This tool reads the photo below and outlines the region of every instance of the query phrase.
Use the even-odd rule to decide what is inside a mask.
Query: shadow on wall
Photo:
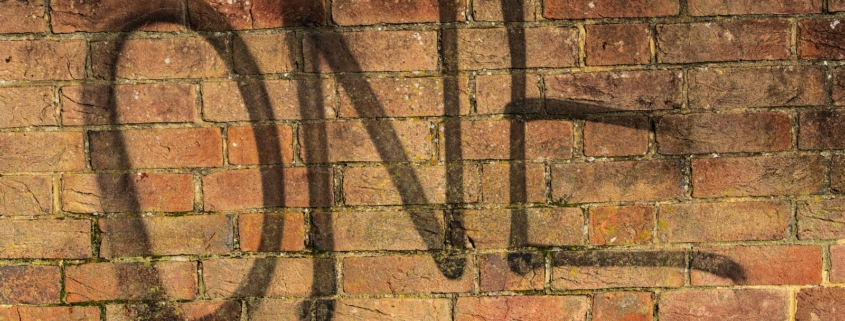
[[[632,253],[617,253],[601,252],[572,255],[556,258],[555,265],[591,266],[667,266],[685,268],[684,251],[664,252],[645,251]],[[183,24],[182,13],[142,11],[121,15],[135,20],[120,19],[107,23],[110,29],[124,31],[117,38],[109,41],[110,53],[104,65],[112,66],[101,79],[116,82],[120,57],[127,39],[132,32],[146,26],[161,23]],[[334,302],[327,298],[337,293],[335,259],[328,250],[328,260],[314,260],[313,270],[314,280],[311,291],[314,300],[299,312],[301,319],[331,320]],[[447,175],[447,204],[462,203],[463,169],[461,163],[461,129],[459,120],[445,122],[445,155]],[[457,245],[464,244],[461,211],[453,209],[450,213],[449,235],[451,246],[432,255],[442,274],[450,278],[460,278],[466,266],[466,257]],[[337,82],[349,94],[357,114],[378,117],[388,116],[365,79],[360,77],[337,77]],[[361,70],[340,33],[322,34],[315,50],[332,70]],[[238,87],[249,114],[249,120],[254,122],[281,119],[273,111],[267,89],[261,82],[238,81]],[[382,122],[364,122],[367,131],[382,159],[398,162],[411,162],[403,149],[399,137]],[[428,204],[420,179],[410,166],[390,166],[388,170],[392,182],[400,194],[403,204]],[[258,260],[234,292],[236,297],[265,296],[276,264],[276,260]],[[744,270],[739,264],[719,255],[707,255],[694,261],[692,268],[714,274],[741,283],[745,280]],[[312,86],[297,86],[298,101],[306,106],[301,106],[300,119],[325,119],[322,88],[318,81]],[[458,101],[459,90],[457,80],[458,69],[455,57],[444,57],[444,96],[445,116],[460,116]],[[284,207],[282,182],[285,178],[281,168],[262,170],[261,181],[265,207]],[[318,160],[328,160],[326,124],[317,124],[300,138],[304,152]],[[589,114],[613,112],[618,110],[576,101],[547,100],[542,103],[562,114],[570,114],[570,119],[580,119]],[[332,193],[330,172],[309,167],[309,204],[324,204],[325,195]],[[526,69],[525,37],[519,24],[511,24],[507,30],[512,69]],[[258,155],[259,164],[281,164],[282,160],[277,127],[269,126]],[[515,204],[526,203],[525,165],[522,161],[510,164],[510,201]],[[526,99],[525,74],[513,74],[511,100],[505,112],[514,115],[521,110],[523,104],[537,103]],[[146,316],[150,320],[178,320],[177,313],[166,305],[151,304],[135,306],[133,315]],[[525,121],[512,121],[510,159],[525,159]],[[102,135],[114,149],[114,157],[122,169],[132,169],[122,132],[115,131],[110,135]],[[206,21],[213,21],[215,30],[233,30],[227,19],[202,1],[192,1],[190,9],[204,12]],[[509,265],[514,272],[524,274],[543,265],[521,253],[508,254]],[[248,49],[238,61],[238,74],[261,74],[256,61]],[[433,211],[412,211],[408,212],[418,231],[425,229],[435,219]],[[508,242],[513,249],[526,246],[527,230],[513,228]],[[117,124],[115,89],[110,85],[108,92],[108,124]],[[128,212],[140,212],[137,188],[131,180],[126,190],[130,200]],[[222,56],[229,52],[226,43],[219,36],[205,35],[205,40]],[[513,209],[511,225],[515,227],[528,227],[526,210]],[[454,6],[442,5],[440,9],[441,21],[451,21],[458,13]],[[140,222],[136,227],[142,237],[137,240],[141,248],[150,248],[146,227]],[[262,238],[261,249],[279,249],[281,237]],[[443,52],[457,53],[457,38],[443,37]],[[263,225],[261,233],[279,235],[282,221]],[[127,292],[138,277],[126,269],[122,286]],[[98,177],[99,189],[104,190],[113,186],[110,175],[102,175]],[[506,12],[508,22],[519,22],[523,15],[521,9]],[[248,48],[244,40],[236,33],[231,33],[233,45]],[[429,249],[444,248],[441,244],[423,236]],[[224,58],[229,74],[236,74],[233,62]],[[295,1],[281,1],[281,12],[289,12],[297,9],[283,7]],[[333,249],[332,239],[322,240],[321,248]],[[153,274],[153,284],[162,285],[159,276]],[[102,95],[101,91],[90,91],[86,95]],[[94,123],[94,119],[85,119],[86,123]],[[163,295],[155,300],[166,300]]]

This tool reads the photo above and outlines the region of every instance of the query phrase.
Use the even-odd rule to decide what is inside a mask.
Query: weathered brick
[[[831,245],[830,250],[830,266],[829,277],[831,282],[836,283],[841,283],[845,282],[845,245]]]
[[[586,34],[586,63],[589,65],[612,65],[635,64],[648,64],[651,58],[650,45],[651,30],[648,24],[611,24],[609,25],[589,25],[585,26]]]
[[[229,127],[227,133],[228,159],[229,163],[236,165],[267,164],[289,164],[293,162],[293,130],[291,126],[287,125],[259,125],[257,126],[235,126]]]
[[[838,193],[845,191],[845,156],[839,155],[834,155],[831,162],[830,167],[830,182],[832,191]]]
[[[481,291],[509,291],[532,290],[542,290],[544,286],[545,274],[545,261],[542,253],[536,252],[523,252],[519,253],[499,253],[483,254],[479,256],[480,281]]]
[[[798,203],[797,210],[798,238],[803,240],[816,239],[836,239],[845,238],[845,200],[840,199],[828,200],[821,200],[816,199]]]
[[[145,129],[114,131],[93,131],[89,132],[92,166],[97,169],[171,168],[192,167],[213,167],[222,166],[223,162],[222,147],[222,136],[219,128],[190,128],[188,129]]]
[[[94,77],[108,80],[116,78],[141,79],[182,78],[204,78],[223,77],[228,74],[226,62],[230,53],[225,45],[225,38],[206,38],[135,39],[126,40],[119,42],[111,41],[91,42],[91,58]]]
[[[422,255],[408,256],[347,257],[343,259],[343,269],[344,273],[343,288],[346,293],[355,294],[388,294],[458,292],[470,292],[473,288],[473,277],[475,273],[475,265],[472,257],[462,256],[440,257],[442,266],[436,263],[432,256]]]
[[[87,258],[91,256],[91,241],[90,237],[91,225],[90,220],[76,220],[66,219],[64,220],[4,220],[2,224],[4,228],[0,232],[0,258]]]
[[[0,164],[0,171],[72,171],[83,170],[85,166],[84,146],[82,132],[18,132],[14,133],[0,133],[0,156],[3,160]]]
[[[316,168],[298,168],[247,170],[233,170],[217,172],[204,176],[203,181],[204,209],[208,211],[233,210],[267,207],[314,207],[329,206],[333,204],[333,194],[331,186],[332,174],[330,169],[322,167]],[[236,189],[238,193],[231,193]]]
[[[204,0],[190,0],[188,3],[190,23],[196,29],[212,31],[276,28],[281,27],[322,25],[326,23],[325,0]]]
[[[301,62],[296,56],[295,52],[297,47],[294,32],[285,32],[277,34],[243,34],[233,38],[233,59],[235,72],[239,74],[267,74],[289,72],[294,71]]]
[[[238,216],[238,223],[240,247],[241,251],[258,252],[300,251],[305,249],[305,229],[304,214],[300,212],[284,213],[248,214],[242,214]]]
[[[5,304],[48,304],[60,302],[60,282],[61,276],[60,268],[56,266],[4,266],[0,268],[0,290],[0,303]]]
[[[467,210],[463,212],[463,231],[467,238],[467,247],[481,249],[505,249],[510,247],[579,245],[583,244],[583,215],[581,210],[577,208],[531,208],[529,209],[473,210]]]
[[[833,69],[832,74],[832,98],[834,101],[834,105],[840,106],[845,105],[845,68],[841,67]],[[845,0],[842,1],[845,3]]]
[[[690,15],[697,16],[720,15],[766,14],[797,14],[820,13],[822,8],[822,0],[762,0],[692,0],[688,2],[688,8]]]
[[[506,1],[494,0],[477,0],[473,2],[473,16],[476,21],[535,21],[535,0],[510,0]]]
[[[454,151],[446,148],[445,144],[441,144],[441,159],[445,161],[447,153],[458,155],[458,159],[512,159],[516,160],[529,159],[539,160],[548,159],[567,159],[572,157],[572,141],[573,131],[571,122],[559,120],[540,120],[527,122],[504,120],[494,120],[482,121],[463,121],[460,126],[461,140],[460,150]],[[446,136],[446,124],[440,128],[441,142],[450,138]]]
[[[408,23],[445,22],[462,21],[466,20],[466,0],[338,0],[332,2],[332,18],[338,25],[367,25],[387,23],[391,24]]]
[[[685,265],[684,252],[670,251],[563,251],[555,254],[554,258],[551,284],[553,289],[591,289],[629,287],[675,287],[682,286],[684,282],[684,271]]]
[[[822,250],[819,246],[803,245],[777,245],[773,246],[741,246],[699,247],[694,250],[691,261],[691,285],[733,285],[737,284],[750,285],[793,285],[820,284],[822,276]]]
[[[144,319],[159,320],[181,320],[190,321],[213,320],[239,320],[241,313],[241,306],[239,302],[231,301],[200,301],[196,302],[156,302],[124,304],[114,304],[106,306],[106,318],[111,321],[127,321]]]
[[[654,209],[652,206],[606,206],[602,207],[595,207],[590,209],[590,242],[594,245],[617,245],[650,244],[652,241],[652,232],[655,226]]]
[[[62,320],[85,321],[95,321],[100,320],[100,312],[99,308],[95,306],[69,307],[45,307],[23,306],[11,306],[13,307],[0,308],[0,320],[21,321],[28,320],[58,321]]]
[[[443,247],[444,237],[444,217],[442,211],[419,210],[403,212],[339,212],[331,213],[323,212],[313,213],[311,217],[312,229],[312,235],[311,239],[317,249],[329,251],[391,250],[424,250],[439,249]]]
[[[762,240],[779,240],[787,237],[789,226],[789,209],[787,204],[780,202],[732,202],[730,203],[709,203],[669,204],[660,206],[657,234],[661,242],[699,242],[722,241]]]
[[[643,155],[648,151],[649,145],[649,132],[650,122],[648,117],[640,116],[625,116],[621,117],[610,117],[586,121],[583,134],[584,154],[587,156],[614,156]]]
[[[678,0],[591,0],[548,0],[544,5],[544,9],[543,16],[550,19],[574,19],[640,17],[649,17],[670,16],[679,14],[680,6]]]
[[[391,166],[369,167],[350,167],[345,170],[343,184],[344,199],[347,205],[395,205],[461,203],[473,203],[478,201],[479,197],[478,183],[480,179],[476,167],[472,165],[464,165],[456,170],[461,172],[462,182],[450,182],[450,176],[446,166]]]
[[[802,112],[800,115],[798,143],[799,149],[840,149],[845,148],[845,130],[841,129],[841,125],[845,120],[845,113],[838,111],[818,110],[816,111]]]
[[[182,2],[173,0],[161,0],[130,2],[115,0],[94,1],[74,0],[59,0],[50,2],[50,17],[53,33],[66,33],[82,31],[89,32],[103,32],[134,31],[139,30],[165,32],[182,30],[182,23],[183,7]]]
[[[544,202],[546,193],[546,187],[544,174],[545,170],[544,164],[528,163],[490,163],[482,165],[482,180],[483,202],[488,203],[508,204],[529,202],[533,203]]]
[[[792,119],[789,114],[778,112],[745,112],[739,113],[669,115],[659,118],[656,124],[656,137],[659,148],[658,152],[662,154],[690,154],[720,152],[765,152],[789,150],[792,146]]]
[[[247,302],[247,312],[251,320],[260,321],[300,321],[302,314],[309,315],[312,302],[301,299],[292,300],[286,299],[277,299],[265,298],[263,299],[254,299]],[[337,319],[337,306],[335,306],[335,314],[334,319]]]
[[[0,177],[0,215],[6,215],[10,216],[21,215],[44,215],[52,213],[52,179],[48,176],[31,176],[4,176]]]
[[[438,44],[437,35],[434,31],[360,31],[356,32],[305,33],[303,41],[304,60],[305,72],[345,72],[433,70],[437,69],[437,48]]]
[[[845,310],[841,308],[841,303],[845,298],[845,289],[841,288],[807,288],[799,291],[797,295],[797,310],[795,316],[795,321],[828,320],[839,320],[845,317]]]
[[[53,93],[51,87],[21,87],[19,88],[0,88],[0,128],[4,128],[45,125],[56,125],[55,112],[53,104]]]
[[[548,113],[555,114],[579,114],[609,112],[628,110],[645,110],[676,109],[680,108],[682,100],[682,74],[677,71],[624,71],[622,72],[609,72],[566,74],[549,76],[545,77],[546,108]]]
[[[326,259],[296,258],[235,258],[233,259],[216,259],[203,261],[203,277],[207,294],[211,298],[224,298],[270,296],[298,296],[325,295],[333,292],[335,288],[334,261]],[[255,282],[251,280],[261,280]]]
[[[23,1],[18,1],[5,3],[0,9],[0,16],[5,17],[0,23],[0,33],[17,33],[44,32],[44,13],[43,2],[34,0],[25,0]]]
[[[351,118],[413,117],[434,116],[445,115],[447,106],[451,107],[456,106],[461,114],[469,114],[468,76],[462,76],[441,78],[430,77],[410,78],[376,78],[344,77],[339,79],[338,91],[340,102],[340,117]],[[459,114],[450,110],[449,114]]]
[[[50,41],[46,40],[30,40],[28,41],[0,41],[0,76],[0,80],[73,80],[85,78],[86,42],[82,40]],[[33,64],[36,60],[38,63]]]
[[[194,216],[99,219],[100,236],[101,238],[100,255],[107,258],[129,256],[200,255],[224,254],[233,251],[233,224],[231,215],[194,215]]]
[[[547,67],[565,67],[574,66],[577,60],[577,45],[578,33],[575,28],[542,27],[506,30],[502,28],[488,29],[447,29],[443,31],[443,42],[455,44],[451,46],[444,46],[444,63],[447,68],[453,70],[468,70],[513,68],[517,69]],[[511,46],[523,47],[518,49],[524,51],[523,61],[514,61],[520,59],[511,56]],[[509,32],[515,37],[524,40],[524,44],[510,44]]]
[[[319,146],[317,141],[300,141],[302,160],[307,163],[345,162],[367,161],[378,162],[404,162],[413,161],[417,162],[429,159],[433,149],[429,122],[411,120],[413,121],[365,121],[335,122],[315,124],[304,124],[299,127],[299,137],[317,136],[316,132],[325,131],[325,146]]]
[[[579,203],[617,201],[649,201],[664,200],[680,198],[683,194],[681,172],[681,162],[677,160],[654,160],[650,161],[628,161],[562,164],[552,165],[552,199],[559,202],[572,203]]]
[[[680,321],[684,320],[715,321],[734,319],[784,321],[788,319],[789,304],[788,299],[789,294],[784,290],[760,289],[724,289],[690,290],[684,289],[664,292],[660,294],[658,318],[662,321]]]
[[[541,93],[542,81],[540,75],[530,74],[497,74],[495,75],[478,75],[476,79],[476,93],[477,113],[482,114],[536,114],[542,111],[542,102]],[[518,93],[518,97],[514,97],[514,88]]]
[[[165,84],[156,84],[122,85],[113,86],[99,85],[63,87],[61,91],[62,115],[62,125],[95,125],[116,124],[193,122],[197,120],[196,94],[196,86],[188,84]]]
[[[371,320],[375,321],[406,320],[443,321],[451,320],[451,306],[449,300],[444,298],[434,298],[430,299],[414,298],[386,298],[384,299],[341,299],[335,302],[332,319],[349,321],[356,320]]]
[[[811,155],[802,155],[790,156],[769,156],[693,159],[692,164],[693,197],[755,196],[796,195],[817,194],[823,191],[823,182],[824,168],[821,156]]]
[[[823,69],[815,66],[790,66],[784,67],[775,66],[771,67],[745,68],[716,68],[694,69],[689,72],[690,90],[689,96],[691,108],[718,109],[756,107],[820,105],[824,103],[824,83],[825,73]]]
[[[657,35],[658,61],[665,63],[681,63],[715,61],[746,60],[779,60],[786,59],[790,56],[791,22],[784,20],[727,20],[715,22],[657,25]]]
[[[832,12],[838,12],[845,11],[845,0],[829,0],[828,5],[828,10]]]
[[[246,80],[238,82],[208,82],[202,84],[203,118],[208,121],[222,122],[235,121],[254,121],[300,119],[322,119],[335,117],[335,84],[333,80],[274,80],[254,81]]]
[[[460,297],[457,301],[455,308],[455,321],[488,320],[550,320],[559,319],[577,321],[582,321],[586,320],[587,305],[586,298],[582,296],[504,296],[500,297]]]
[[[117,212],[144,212],[148,211],[163,212],[179,212],[193,210],[194,188],[192,174],[182,174],[138,173],[136,174],[68,174],[63,176],[62,193],[62,207],[64,211],[80,213]]]
[[[66,266],[65,275],[66,298],[67,302],[87,302],[111,300],[191,300],[196,297],[197,285],[197,262],[166,262],[144,263],[115,263],[103,262]]]
[[[594,294],[592,306],[592,321],[653,321],[653,303],[652,294],[648,292],[611,292]]]
[[[814,19],[810,20],[802,20],[798,22],[798,32],[797,41],[798,57],[805,59],[845,59],[845,49],[840,48],[841,39],[845,34],[845,27],[839,25],[841,21],[830,19]]]

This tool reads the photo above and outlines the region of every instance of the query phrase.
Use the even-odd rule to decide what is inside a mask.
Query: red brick
[[[238,216],[238,223],[240,247],[241,251],[258,252],[300,251],[305,249],[305,227],[304,214],[300,212],[293,212],[289,213],[243,214]]]
[[[577,208],[532,208],[528,209],[474,210],[466,210],[463,214],[463,231],[468,239],[467,247],[481,249],[505,249],[511,247],[536,246],[546,247],[550,246],[579,245],[583,244],[583,215],[581,210]],[[512,225],[518,223],[517,227]]]
[[[654,209],[652,206],[606,206],[602,207],[595,207],[590,209],[590,240],[592,245],[618,245],[649,244],[652,242],[653,230],[655,226]]]
[[[335,122],[316,124],[302,124],[299,129],[299,137],[308,137],[309,133],[316,138],[318,134],[313,134],[324,130],[326,134],[325,141],[328,146],[319,146],[317,141],[300,141],[302,160],[307,163],[345,162],[367,161],[378,162],[406,162],[410,161],[419,162],[429,159],[433,149],[433,144],[431,140],[431,125],[428,121],[365,121]]]
[[[0,164],[0,171],[10,172],[21,171],[75,171],[85,169],[85,159],[82,132],[17,132],[13,133],[0,133],[0,154],[3,160]]]
[[[461,122],[461,144],[460,151],[447,150],[445,144],[441,144],[441,160],[446,159],[446,153],[459,154],[458,158],[463,160],[476,159],[513,159],[517,160],[528,159],[540,160],[551,159],[567,159],[572,157],[572,141],[573,131],[571,122],[558,120],[540,120],[527,122],[504,120],[492,120],[490,121],[467,121]],[[445,134],[446,129],[444,125],[440,130],[441,140],[449,139]]]
[[[716,61],[747,60],[780,60],[787,59],[790,54],[791,22],[783,20],[728,20],[715,22],[657,25],[657,35],[658,61],[664,63],[682,63]]]
[[[612,24],[610,25],[589,25],[585,26],[586,34],[586,63],[589,65],[613,65],[636,64],[648,64],[651,58],[650,43],[651,31],[648,24]]]
[[[436,32],[432,31],[359,31],[355,32],[305,33],[303,41],[303,47],[306,72],[341,72],[386,71],[436,70],[438,61],[437,52],[438,41]]]
[[[841,304],[845,298],[845,289],[841,288],[808,288],[806,289],[801,289],[797,295],[797,310],[795,316],[795,321],[830,320],[839,320],[845,317],[845,309],[842,309]]]
[[[111,300],[159,300],[163,299],[178,300],[191,300],[196,297],[197,285],[197,262],[170,262],[142,263],[111,263],[105,262],[66,266],[65,271],[66,279],[65,284],[67,302],[89,302]]]
[[[196,103],[196,86],[188,84],[165,84],[158,84],[120,85],[114,86],[100,85],[63,87],[61,92],[62,112],[62,125],[95,125],[116,124],[193,122],[198,119]]]
[[[832,12],[843,11],[845,11],[845,0],[829,0],[828,5],[828,10]]]
[[[523,253],[499,253],[483,254],[479,256],[480,281],[481,291],[510,291],[533,290],[543,290],[545,278],[545,263],[543,254],[538,252],[525,252]]]
[[[388,24],[462,21],[466,20],[466,0],[460,0],[342,0],[332,1],[332,19],[339,25],[367,25],[389,23]]]
[[[253,81],[246,80],[239,82],[214,82],[202,84],[203,118],[208,121],[220,122],[237,121],[254,121],[300,119],[322,119],[335,117],[335,84],[333,80],[275,80]]]
[[[217,172],[207,175],[203,179],[204,209],[208,211],[233,210],[267,207],[312,207],[331,206],[333,202],[333,194],[331,186],[332,174],[330,169],[320,167],[318,168],[302,168],[234,170]],[[238,193],[231,193],[236,189]]]
[[[819,110],[817,111],[804,112],[800,114],[798,145],[799,149],[840,149],[845,148],[845,131],[839,127],[845,120],[845,113],[838,111]]]
[[[117,78],[140,79],[183,78],[204,78],[223,77],[228,75],[226,62],[230,53],[226,48],[223,52],[219,52],[214,48],[225,48],[225,39],[219,38],[206,39],[196,37],[194,38],[137,39],[126,40],[121,42],[109,41],[91,42],[91,60],[94,77],[108,80]]]
[[[830,245],[830,265],[829,277],[831,282],[836,283],[841,283],[845,282],[845,245]]]
[[[105,258],[126,256],[203,255],[223,254],[233,251],[233,226],[232,217],[228,215],[195,215],[176,217],[152,217],[120,219],[100,219],[99,223],[101,242],[100,255]]]
[[[538,28],[512,29],[513,36],[524,40],[524,61],[517,61],[511,56],[509,31],[503,28],[471,29],[445,29],[442,36],[444,43],[451,43],[455,46],[444,46],[444,65],[451,70],[469,70],[514,68],[518,69],[546,67],[567,67],[576,65],[578,51],[577,47],[578,31],[573,28],[542,27]]]
[[[777,112],[745,112],[739,113],[669,115],[659,118],[656,125],[656,137],[659,148],[658,152],[662,154],[692,154],[718,152],[765,152],[789,150],[792,146],[792,119],[789,114]]]
[[[694,197],[753,196],[796,195],[819,194],[823,189],[824,168],[821,156],[811,155],[803,155],[793,156],[771,156],[692,159],[692,181]]]
[[[401,250],[428,250],[439,249],[443,247],[445,227],[443,211],[418,210],[405,212],[339,212],[331,213],[323,212],[313,213],[311,217],[312,233],[311,240],[317,249],[329,251]]]
[[[126,304],[106,305],[106,318],[111,321],[126,321],[146,319],[157,320],[181,320],[190,321],[213,320],[239,320],[241,313],[241,306],[239,302],[231,301],[200,301],[196,302],[157,302]]]
[[[788,312],[789,308],[788,293],[784,290],[758,289],[724,289],[690,290],[667,291],[660,295],[658,316],[660,321],[678,321],[687,320],[710,321],[718,321],[734,319],[783,321],[788,320]]]
[[[0,258],[64,258],[68,259],[77,258],[87,258],[91,256],[91,241],[90,237],[91,225],[90,220],[78,220],[67,219],[63,220],[4,220],[2,224],[4,228],[0,232]]]
[[[227,136],[228,156],[229,164],[240,165],[267,164],[289,164],[293,162],[293,130],[291,126],[287,125],[261,125],[257,126],[233,126],[228,128]]]
[[[690,108],[717,109],[754,107],[824,105],[824,93],[825,71],[821,68],[813,66],[790,66],[784,67],[775,66],[771,67],[745,68],[716,68],[694,69],[689,72],[690,90]]]
[[[60,302],[60,282],[61,276],[60,268],[56,266],[4,266],[0,268],[0,286],[3,290],[0,293],[0,304],[47,304]]]
[[[592,321],[653,321],[653,303],[652,294],[648,292],[611,292],[609,293],[600,293],[594,295],[592,306]]]
[[[551,283],[553,289],[591,289],[629,287],[678,287],[684,285],[684,275],[685,261],[683,252],[661,251],[594,251],[584,252],[564,251],[555,254],[554,259]]]
[[[0,80],[73,80],[85,78],[86,42],[82,40],[52,41],[42,40],[30,40],[28,41],[0,41],[0,64]],[[39,62],[33,65],[35,61]]]
[[[295,53],[297,46],[295,36],[293,32],[285,32],[277,34],[241,34],[233,38],[233,59],[235,72],[239,74],[267,74],[289,72],[296,70],[298,64],[301,64]]]
[[[661,242],[700,242],[723,241],[761,240],[779,240],[787,237],[789,226],[789,209],[787,204],[779,202],[732,202],[730,203],[709,203],[669,204],[660,206],[657,234]]]
[[[822,276],[822,250],[819,246],[787,245],[778,245],[774,246],[739,246],[699,247],[694,250],[691,261],[691,282],[693,286],[704,285],[708,286],[735,285],[793,285],[820,284]]]
[[[413,166],[350,167],[345,170],[343,184],[344,199],[347,205],[391,205],[461,203],[473,203],[478,201],[479,197],[478,183],[479,179],[476,166],[471,165],[462,165],[461,172],[462,182],[448,182],[447,168],[443,166]]]
[[[363,118],[440,116],[446,113],[446,106],[454,106],[458,108],[461,114],[468,114],[470,109],[468,87],[468,77],[464,76],[441,78],[430,77],[412,78],[376,78],[344,77],[339,79],[340,116],[346,118]]]
[[[17,215],[44,215],[52,213],[52,179],[48,176],[2,176],[0,179],[0,215],[16,216]]]
[[[6,3],[0,8],[0,16],[4,17],[3,21],[0,21],[0,33],[15,33],[44,32],[44,13],[43,2],[34,0],[19,1]]]
[[[431,256],[425,255],[408,256],[349,257],[343,259],[343,269],[344,273],[343,288],[346,293],[353,294],[388,294],[458,292],[467,292],[472,291],[475,272],[475,264],[472,257],[460,256],[453,256],[443,261],[442,267],[447,270],[440,270],[439,266]]]
[[[546,187],[544,174],[545,170],[545,164],[527,163],[523,164],[519,163],[490,163],[482,165],[482,179],[483,201],[487,203],[508,204],[529,202],[534,203],[544,202],[546,197]],[[511,179],[512,172],[515,180],[513,185]],[[523,177],[524,181],[518,181]]]
[[[845,105],[845,68],[839,67],[832,70],[832,98],[834,101],[834,105],[840,106]]]
[[[798,29],[797,42],[798,56],[803,59],[845,59],[845,49],[840,48],[841,39],[845,34],[845,27],[839,25],[840,20],[826,19],[815,19],[811,20],[803,20],[798,22]]]
[[[845,238],[845,200],[840,199],[826,200],[816,199],[798,203],[797,210],[798,238],[803,240],[818,239],[838,239]]]
[[[555,114],[579,114],[608,112],[628,110],[645,110],[676,109],[680,108],[682,100],[682,74],[677,71],[625,71],[621,72],[610,72],[563,74],[545,77],[546,108],[548,113]]]
[[[838,155],[834,155],[831,162],[830,166],[830,170],[831,188],[833,192],[838,193],[845,191],[845,156]]]
[[[62,193],[62,207],[64,211],[80,213],[117,212],[143,212],[147,211],[164,212],[181,212],[193,210],[194,190],[193,177],[189,174],[138,173],[136,174],[68,174],[63,176]]]
[[[100,311],[98,307],[94,306],[72,307],[45,307],[23,306],[12,306],[14,307],[0,308],[0,320],[12,320],[16,321],[31,320],[54,321],[70,320],[79,321],[96,321],[100,320]]]
[[[326,23],[325,0],[236,0],[232,1],[220,0],[190,0],[188,4],[190,15],[190,22],[193,27],[200,30],[217,31],[255,29],[276,28],[281,27],[322,25]]]
[[[603,118],[592,121],[586,121],[583,134],[584,154],[587,156],[616,156],[643,155],[648,151],[649,143],[649,118],[642,116],[624,116],[622,117]]]
[[[719,15],[767,14],[798,14],[821,13],[822,7],[822,0],[762,0],[692,0],[688,2],[688,8],[690,15],[696,16]]]
[[[401,320],[446,321],[451,320],[451,306],[449,300],[444,298],[433,298],[429,299],[417,298],[386,298],[382,299],[341,299],[335,302],[333,314],[333,320],[367,320],[378,321]]]
[[[266,296],[299,296],[326,295],[333,291],[335,279],[333,261],[325,259],[297,258],[234,258],[232,259],[218,259],[203,261],[203,274],[207,295],[213,299],[224,298]],[[259,279],[261,282],[252,282]]]
[[[582,321],[586,320],[587,305],[586,298],[581,296],[504,296],[500,297],[462,297],[458,299],[455,308],[455,321],[488,320],[547,320],[562,319],[576,321]]]
[[[51,87],[21,87],[19,88],[0,88],[0,128],[6,128],[45,125],[56,125],[55,113],[55,109],[53,105],[53,91]]]
[[[476,21],[535,21],[535,0],[515,0],[503,2],[499,0],[475,0],[473,3],[473,16]]]
[[[679,14],[680,6],[678,0],[591,0],[550,0],[545,3],[543,16],[550,19],[574,19],[640,17],[647,17],[670,16]]]
[[[114,131],[89,131],[92,166],[97,169],[171,168],[192,167],[214,167],[223,165],[222,144],[222,136],[219,128],[190,128],[186,129],[145,129]],[[126,154],[126,159],[122,160],[121,153]]]
[[[275,299],[266,298],[247,301],[247,312],[251,320],[258,321],[300,321],[303,312],[310,316],[311,302],[300,299],[293,300],[285,299]],[[339,308],[335,305],[335,311]],[[335,318],[337,318],[337,313],[335,312]]]
[[[66,33],[82,31],[91,32],[110,32],[143,30],[144,31],[157,31],[161,32],[176,31],[183,29],[181,23],[183,12],[183,6],[180,1],[170,0],[161,0],[130,2],[115,0],[108,0],[92,2],[80,0],[59,0],[50,2],[51,11],[50,17],[53,33]]]
[[[557,202],[574,203],[634,201],[650,201],[674,199],[681,198],[683,192],[681,184],[681,163],[677,160],[653,160],[651,161],[634,161],[579,163],[552,165],[552,200]]]
[[[476,76],[476,92],[477,114],[534,114],[542,112],[542,98],[541,94],[542,80],[540,75],[530,74],[509,74],[482,75]],[[516,87],[522,97],[513,97],[513,91]]]

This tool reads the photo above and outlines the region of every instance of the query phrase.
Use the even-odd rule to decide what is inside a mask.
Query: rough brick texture
[[[790,53],[790,23],[782,20],[738,20],[700,23],[657,25],[657,33],[658,61],[669,63],[678,63],[741,60],[780,60],[788,58]]]
[[[789,210],[787,204],[779,202],[737,202],[733,203],[699,203],[663,205],[659,208],[657,234],[662,242],[699,242],[722,241],[757,240],[779,240],[786,236],[789,219]]]

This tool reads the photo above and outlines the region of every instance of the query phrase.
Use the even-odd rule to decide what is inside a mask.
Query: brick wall
[[[0,4],[0,320],[729,320],[845,320],[845,185],[845,22],[845,0],[151,0],[145,1],[13,0]]]

